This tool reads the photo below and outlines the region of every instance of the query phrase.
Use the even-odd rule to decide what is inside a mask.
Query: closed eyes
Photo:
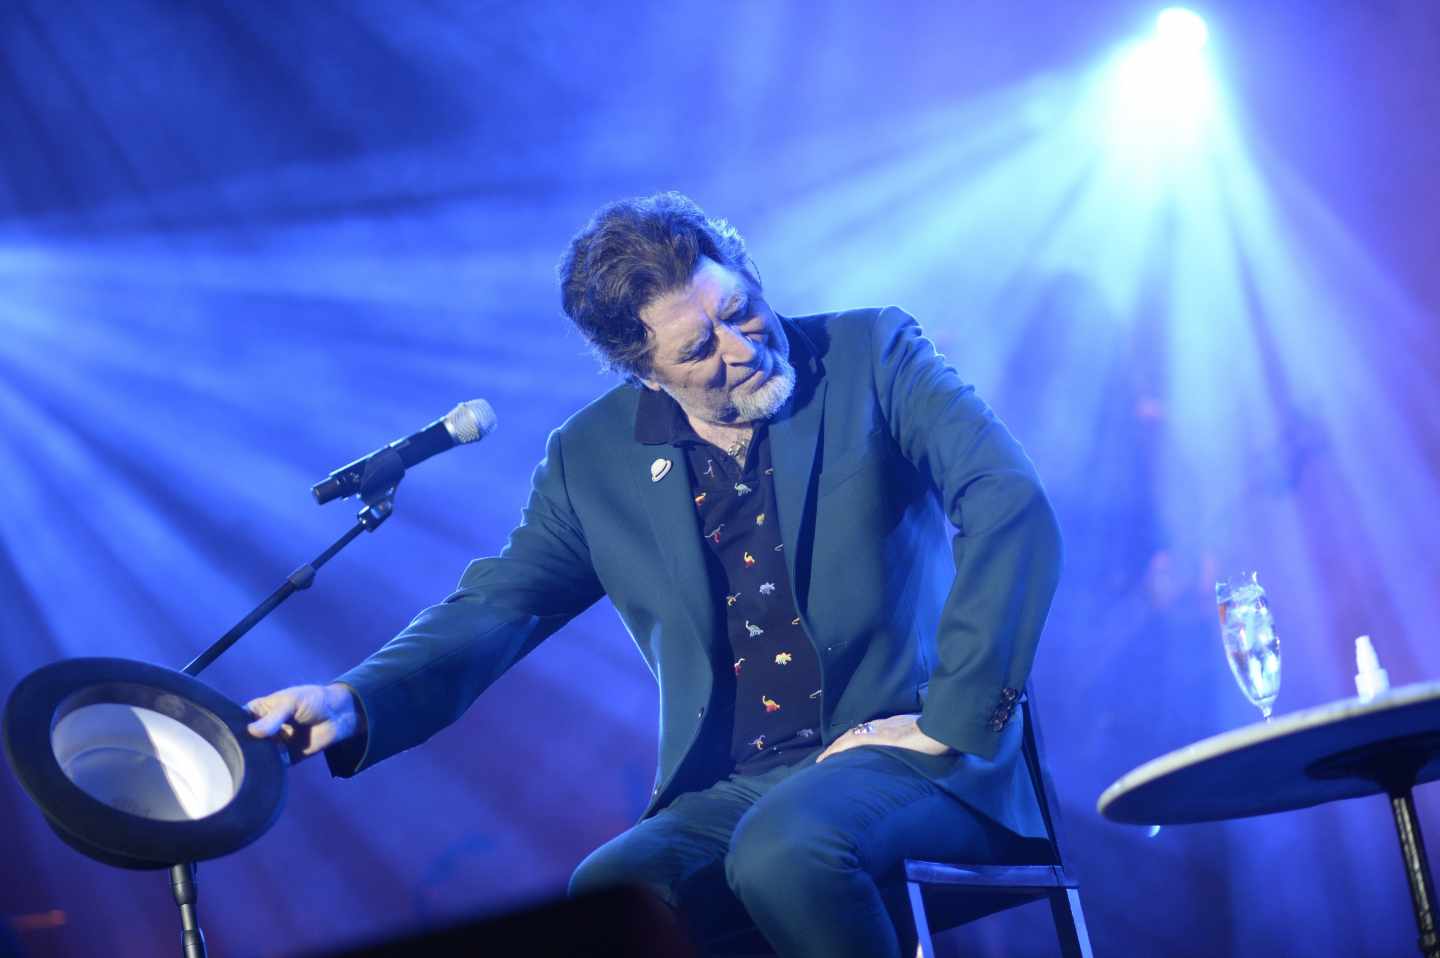
[[[713,335],[707,335],[704,340],[686,349],[681,355],[679,362],[691,363],[707,358],[714,350],[716,340]],[[751,318],[752,310],[752,302],[749,297],[744,297],[732,308],[728,310],[722,321],[727,324],[743,323]],[[762,328],[744,334],[753,342],[760,343],[766,338]]]
[[[693,362],[704,358],[712,352],[715,341],[713,337],[707,337],[704,342],[692,348],[686,352],[681,361],[686,362]]]

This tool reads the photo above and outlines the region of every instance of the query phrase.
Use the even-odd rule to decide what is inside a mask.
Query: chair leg
[[[1061,888],[1050,894],[1049,899],[1062,954],[1066,958],[1093,958],[1078,890],[1074,888]]]
[[[908,881],[907,886],[914,926],[918,942],[916,958],[935,958],[933,943],[925,911],[920,882]]]

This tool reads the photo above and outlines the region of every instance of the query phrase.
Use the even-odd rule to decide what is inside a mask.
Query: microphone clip
[[[398,484],[407,471],[398,452],[390,448],[386,448],[371,456],[365,463],[356,495],[365,503],[365,508],[359,512],[357,518],[366,531],[374,531],[393,512],[394,498]]]

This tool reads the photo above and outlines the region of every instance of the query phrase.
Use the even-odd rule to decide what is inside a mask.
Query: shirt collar
[[[699,440],[682,409],[676,401],[666,393],[640,385],[641,394],[637,405],[635,421],[635,437],[638,442],[646,444],[666,443],[675,444],[686,440],[695,441]]]

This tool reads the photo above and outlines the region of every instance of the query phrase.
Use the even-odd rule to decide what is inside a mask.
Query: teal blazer
[[[1030,838],[1044,834],[1028,772],[1019,755],[1022,718],[1014,698],[1024,686],[1058,578],[1061,551],[1057,523],[1032,464],[1011,435],[902,310],[887,307],[783,320],[797,374],[796,393],[770,425],[777,516],[798,609],[822,667],[821,730],[827,744],[862,720],[920,712],[920,728],[958,753],[936,757],[889,749],[996,823]],[[610,598],[660,687],[659,763],[646,817],[686,791],[707,787],[728,772],[732,709],[724,678],[733,674],[716,598],[711,593],[684,452],[665,443],[644,444],[634,437],[638,388],[621,384],[586,406],[550,434],[522,519],[499,555],[471,562],[451,596],[420,613],[394,640],[337,679],[356,690],[367,734],[327,753],[333,773],[345,777],[425,740],[455,720],[502,673],[602,595]],[[666,457],[676,466],[655,483],[650,464]]]

